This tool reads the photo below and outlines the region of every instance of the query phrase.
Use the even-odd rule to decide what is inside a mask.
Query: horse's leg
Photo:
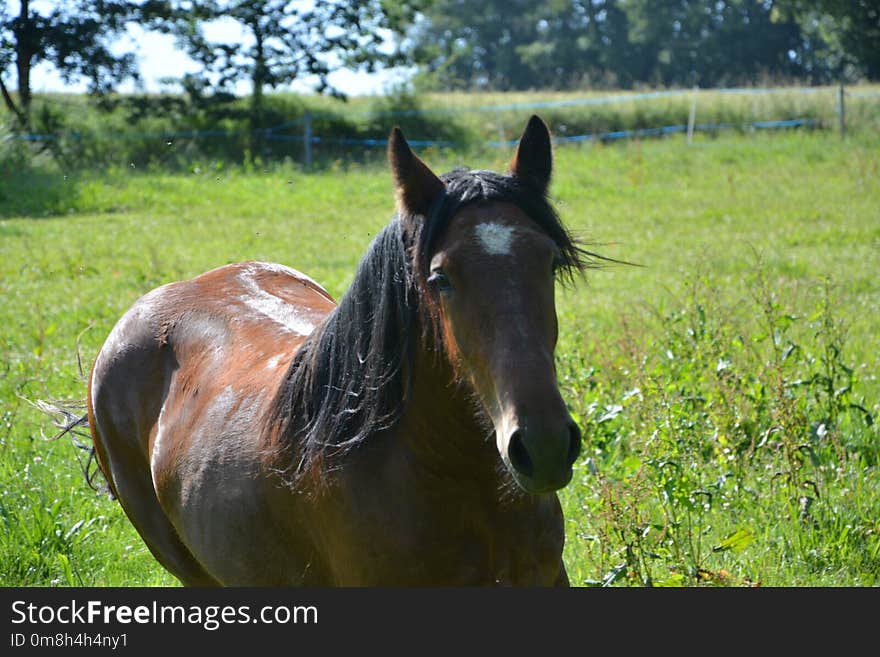
[[[153,487],[149,467],[141,455],[120,447],[123,443],[114,436],[98,430],[94,438],[99,461],[124,511],[156,559],[186,586],[219,586],[218,582],[208,575],[180,540],[175,529],[162,510]]]
[[[182,542],[159,502],[153,484],[150,465],[141,446],[140,434],[145,426],[156,424],[148,418],[139,419],[120,409],[115,396],[120,391],[133,384],[116,375],[112,367],[102,367],[98,372],[92,371],[89,381],[89,395],[88,406],[89,422],[98,463],[111,489],[128,517],[156,559],[186,586],[219,586],[218,582],[205,571]],[[97,385],[93,385],[93,378],[97,376]]]

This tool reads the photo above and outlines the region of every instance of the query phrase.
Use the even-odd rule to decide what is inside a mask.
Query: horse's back
[[[210,528],[193,526],[193,518],[207,518],[223,509],[194,509],[192,504],[227,504],[237,494],[246,499],[251,493],[244,491],[260,462],[260,423],[298,347],[335,306],[329,294],[308,277],[281,265],[247,262],[223,266],[186,281],[167,284],[141,297],[117,323],[96,358],[89,385],[89,417],[100,465],[123,507],[154,553],[164,552],[163,564],[175,559],[166,553],[211,539]],[[192,556],[187,548],[181,560]],[[234,522],[227,509],[227,520]]]
[[[107,420],[136,426],[142,452],[149,455],[151,445],[142,438],[153,427],[173,385],[178,393],[186,389],[194,399],[209,400],[230,386],[238,393],[254,389],[264,390],[278,382],[299,346],[335,305],[328,293],[310,278],[284,266],[257,262],[246,262],[223,266],[188,280],[162,285],[138,299],[113,328],[95,360],[90,388],[90,404],[97,413],[105,413]]]

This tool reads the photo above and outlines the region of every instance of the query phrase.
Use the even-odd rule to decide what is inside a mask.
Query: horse
[[[110,331],[88,374],[87,419],[97,461],[112,493],[154,557],[185,586],[570,586],[563,558],[564,520],[558,492],[570,482],[583,439],[558,388],[555,359],[558,331],[554,281],[583,272],[591,260],[560,219],[548,196],[553,160],[550,131],[538,116],[529,118],[506,172],[457,168],[438,176],[412,151],[399,127],[389,133],[387,152],[397,210],[361,257],[353,281],[337,303],[318,282],[285,265],[253,261],[230,264],[154,289],[137,300]]]

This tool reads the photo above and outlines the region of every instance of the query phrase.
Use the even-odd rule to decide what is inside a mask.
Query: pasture
[[[584,448],[572,482],[561,494],[567,522],[565,560],[573,585],[868,586],[880,584],[880,442],[878,438],[878,320],[880,316],[880,139],[868,133],[843,139],[829,132],[699,136],[689,147],[683,139],[557,147],[552,192],[563,221],[597,253],[639,265],[606,264],[557,294],[560,331],[557,368],[563,394],[584,431]],[[161,284],[247,258],[280,262],[306,272],[339,299],[368,243],[394,212],[390,176],[382,164],[304,172],[292,166],[202,169],[171,175],[132,168],[96,173],[5,173],[0,183],[0,416],[0,585],[174,585],[141,541],[116,502],[86,487],[70,440],[45,441],[53,426],[28,400],[85,397],[76,350],[86,371],[111,327],[138,296]],[[458,165],[503,170],[513,151],[501,149],[472,157],[423,150],[418,154],[439,173]]]

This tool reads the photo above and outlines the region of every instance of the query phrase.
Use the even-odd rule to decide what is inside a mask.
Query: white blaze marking
[[[507,225],[495,223],[484,223],[477,226],[475,230],[479,241],[485,251],[491,255],[509,255],[515,234],[515,228]]]
[[[282,299],[268,292],[260,287],[251,275],[241,274],[240,279],[247,290],[247,294],[241,295],[239,299],[247,306],[280,325],[286,330],[299,335],[308,335],[315,329],[314,325],[300,317],[293,306]]]

